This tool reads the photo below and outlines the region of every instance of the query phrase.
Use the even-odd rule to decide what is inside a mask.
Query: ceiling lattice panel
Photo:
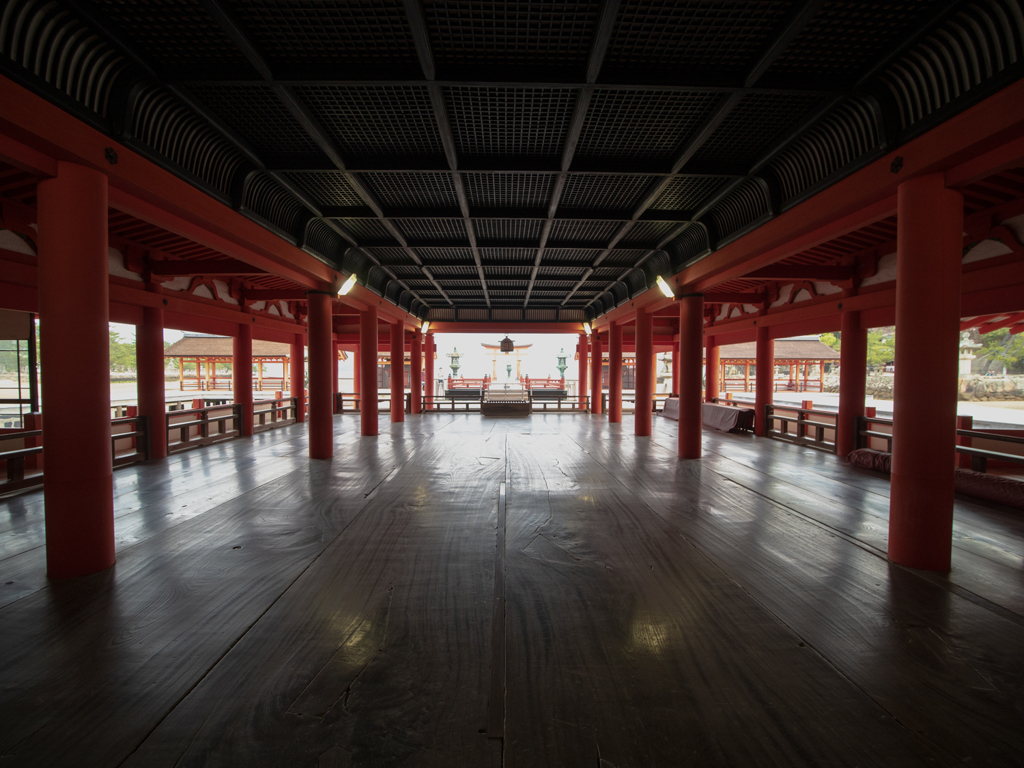
[[[478,0],[426,0],[424,7],[432,48],[438,62],[453,65],[481,65],[496,66],[511,64],[531,66],[557,64],[573,66],[585,65],[598,13],[596,3],[553,2],[548,0],[524,0],[508,3],[482,2]]]
[[[669,162],[684,143],[710,115],[719,100],[718,94],[659,91],[598,90],[593,95],[576,150],[577,156],[584,158],[609,158]]]
[[[430,156],[443,158],[444,151],[426,87],[410,86],[371,86],[361,87],[309,86],[295,89],[299,97],[330,134],[343,156],[355,160],[395,157],[400,158]]]
[[[822,0],[807,14],[804,0],[622,0],[612,3],[527,0],[152,0],[6,0],[21,35],[17,56],[5,49],[3,66],[46,97],[169,168],[218,199],[327,259],[392,298],[397,278],[418,295],[416,314],[444,308],[455,317],[486,316],[487,308],[573,307],[580,317],[606,310],[647,288],[653,273],[679,269],[889,150],[999,88],[1024,62],[1018,0]],[[1013,168],[965,190],[966,209],[977,212],[1022,195],[1024,176]],[[34,189],[14,169],[0,168],[0,197],[32,203]],[[888,232],[882,228],[792,258],[819,260]],[[55,14],[71,20],[73,32],[48,33]],[[109,95],[79,98],[100,77]],[[63,34],[75,34],[72,47],[58,45]]]
[[[472,87],[455,87],[444,89],[457,152],[469,156],[495,156],[512,155],[532,157],[560,156],[576,98],[573,89],[545,88]]]
[[[680,2],[673,0],[628,0],[622,2],[606,58],[609,66],[637,68],[682,67],[703,72],[744,72],[767,44],[793,4],[787,1],[703,0]]]
[[[540,173],[463,173],[462,177],[465,185],[469,205],[485,209],[509,208],[513,209],[546,208],[551,197],[555,175]]]
[[[274,65],[296,65],[303,66],[332,64],[393,65],[397,62],[410,65],[417,64],[415,45],[401,0],[265,0],[232,0],[231,4],[265,57]]]

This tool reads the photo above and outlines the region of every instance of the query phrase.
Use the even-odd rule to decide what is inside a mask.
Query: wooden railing
[[[767,437],[821,450],[834,454],[836,450],[837,413],[817,410],[812,407],[780,406],[765,404],[765,411],[767,428],[766,433]]]
[[[546,412],[550,411],[554,412],[585,413],[589,411],[590,401],[589,397],[585,395],[582,399],[578,396],[554,397],[545,396],[545,397],[534,398],[531,391],[530,401],[532,410]]]
[[[663,410],[665,401],[670,398],[670,394],[656,394],[652,396],[652,412],[659,412]],[[636,399],[635,394],[631,395],[624,394],[621,399],[624,409],[626,403],[632,404],[631,410],[635,410],[635,405]],[[601,392],[602,412],[607,414],[609,397],[607,392]]]
[[[253,432],[260,432],[278,428],[295,423],[297,419],[298,397],[289,397],[270,400],[254,401],[254,413]]]
[[[856,432],[856,448],[870,448],[876,450],[883,450],[888,453],[892,453],[892,432],[893,420],[880,418],[872,415],[857,417]]]
[[[8,433],[0,435],[0,445],[6,442],[21,441],[23,446],[0,451],[0,462],[6,463],[6,478],[0,485],[0,494],[40,485],[44,480],[43,470],[40,466],[45,447],[41,443],[43,430],[34,429]],[[133,416],[111,420],[112,467],[115,468],[148,460],[150,455],[150,433],[148,416]],[[27,442],[35,445],[23,445]]]
[[[242,407],[239,403],[222,405],[172,412],[165,415],[167,426],[168,454],[237,437],[241,430]]]
[[[1024,445],[1024,436],[1010,435],[984,430],[957,428],[956,433],[957,444],[955,448],[957,455],[965,457],[972,470],[985,473],[988,468],[988,462],[993,461],[1024,465],[1024,452],[1012,453],[1006,450],[996,450],[992,448],[984,448],[973,445],[973,440],[983,440],[987,445],[1012,446]],[[885,452],[892,453],[893,438],[892,434],[893,420],[870,416],[857,418],[857,447],[881,450],[881,442],[885,447]]]

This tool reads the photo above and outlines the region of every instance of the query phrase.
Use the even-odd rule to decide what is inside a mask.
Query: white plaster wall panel
[[[17,234],[9,230],[4,229],[0,229],[0,248],[19,253],[32,256],[36,256],[36,254],[26,240]]]
[[[867,286],[889,282],[896,280],[896,252],[881,257],[878,262],[878,266],[876,274],[872,277],[866,278],[861,282],[861,286]]]
[[[138,282],[143,282],[143,278],[140,274],[133,272],[125,267],[123,254],[119,250],[112,248],[108,248],[108,273],[111,275],[132,280]]]

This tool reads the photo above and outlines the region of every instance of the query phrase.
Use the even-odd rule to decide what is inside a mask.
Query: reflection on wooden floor
[[[0,762],[5,765],[260,766],[477,766],[1020,765],[1024,741],[1024,521],[1010,513],[968,500],[957,503],[953,572],[925,575],[885,561],[888,481],[849,470],[832,456],[746,436],[706,434],[704,460],[684,463],[674,458],[676,424],[656,419],[653,438],[633,438],[631,421],[611,426],[602,417],[537,415],[521,420],[485,420],[473,415],[410,416],[404,424],[382,424],[379,438],[358,437],[358,416],[338,417],[334,462],[310,462],[301,425],[116,472],[118,564],[95,577],[48,585],[43,574],[42,498],[38,492],[0,502]]]

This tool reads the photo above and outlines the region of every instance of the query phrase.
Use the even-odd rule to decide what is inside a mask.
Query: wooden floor
[[[473,414],[418,416],[396,426],[382,420],[379,438],[358,437],[358,415],[336,418],[336,459],[311,463],[302,425],[222,444],[115,473],[118,565],[93,577],[51,584],[45,580],[41,492],[0,502],[0,765],[81,766],[695,766],[814,766],[1021,765],[1024,761],[1024,517],[989,505],[958,501],[953,572],[938,576],[893,566],[885,558],[888,481],[847,468],[833,456],[747,436],[706,434],[704,460],[680,463],[675,456],[675,423],[656,419],[653,438],[634,439],[631,420],[610,426],[602,416],[554,415],[494,420]]]

